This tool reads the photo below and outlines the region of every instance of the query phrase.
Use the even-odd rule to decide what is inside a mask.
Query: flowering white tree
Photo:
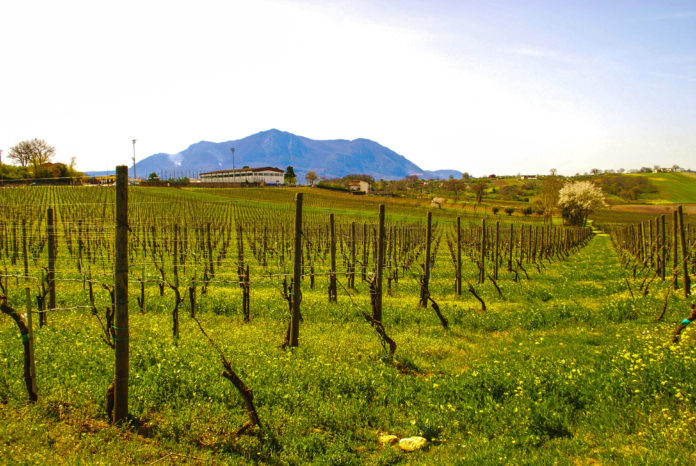
[[[563,218],[571,225],[584,226],[588,216],[595,208],[606,205],[605,200],[605,196],[601,188],[590,181],[568,182],[560,189],[559,193],[558,204],[562,211]]]

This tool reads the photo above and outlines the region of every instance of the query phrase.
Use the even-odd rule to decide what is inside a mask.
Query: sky
[[[56,147],[56,161],[68,162],[74,156],[79,170],[111,170],[118,164],[132,165],[133,139],[138,160],[158,152],[175,153],[198,141],[229,141],[274,128],[315,139],[372,139],[406,157],[424,169],[455,169],[478,176],[489,174],[546,173],[553,167],[561,174],[612,169],[678,165],[696,170],[696,1],[577,1],[325,0],[129,1],[22,1],[0,3],[0,146],[5,164],[10,147],[24,139],[41,138]]]

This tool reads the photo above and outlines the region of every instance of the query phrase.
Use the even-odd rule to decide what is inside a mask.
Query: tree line
[[[50,145],[43,139],[34,138],[29,140],[22,141],[11,147],[7,156],[16,165],[9,165],[0,163],[0,174],[4,180],[38,179],[49,178],[70,178],[83,175],[76,170],[74,156],[69,164],[51,162],[55,154],[55,146]]]

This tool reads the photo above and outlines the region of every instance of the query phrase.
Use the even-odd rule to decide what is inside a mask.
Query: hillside
[[[652,185],[656,187],[658,191],[653,195],[648,195],[642,197],[641,201],[650,204],[683,203],[696,203],[696,174],[690,173],[652,173],[650,174],[632,175],[646,177]]]
[[[366,139],[344,140],[315,140],[275,129],[271,129],[237,140],[216,143],[204,141],[193,144],[186,149],[175,154],[158,153],[144,159],[136,164],[137,172],[141,178],[154,171],[164,178],[190,176],[195,176],[201,172],[233,168],[233,158],[231,149],[235,147],[234,166],[238,168],[245,166],[272,166],[282,168],[293,166],[298,177],[298,182],[304,182],[304,177],[309,170],[313,170],[321,177],[333,178],[353,174],[368,174],[377,179],[391,180],[404,178],[409,175],[417,175],[423,178],[446,178],[451,175],[457,177],[461,176],[461,172],[454,170],[425,171],[403,156],[376,142]]]

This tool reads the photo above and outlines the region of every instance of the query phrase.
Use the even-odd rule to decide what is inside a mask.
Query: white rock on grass
[[[404,451],[410,452],[418,450],[423,448],[427,442],[426,438],[416,436],[408,438],[404,438],[399,441],[399,448]]]

